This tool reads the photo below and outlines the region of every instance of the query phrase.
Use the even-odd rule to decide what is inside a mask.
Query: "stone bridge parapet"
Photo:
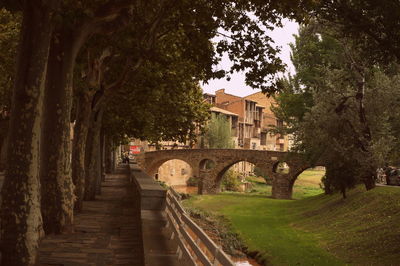
[[[263,170],[265,174],[273,179],[272,186],[272,197],[282,199],[290,199],[292,196],[293,185],[298,175],[308,168],[314,166],[306,161],[304,155],[298,153],[258,150],[230,149],[178,149],[176,150],[164,150],[147,152],[137,156],[137,161],[140,167],[152,177],[158,172],[158,168],[165,162],[170,160],[177,159],[184,161],[189,164],[192,168],[194,176],[199,178],[199,194],[210,194],[220,192],[220,186],[223,175],[231,166],[239,162],[244,161],[251,163]],[[289,173],[279,173],[276,168],[280,162],[285,162],[289,167]],[[204,166],[206,161],[210,161],[214,162],[212,167],[208,169]]]

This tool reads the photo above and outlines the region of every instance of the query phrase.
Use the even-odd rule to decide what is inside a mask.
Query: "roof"
[[[261,94],[259,93],[266,95],[260,91],[257,92],[253,93],[243,97],[244,98],[248,98],[246,97],[252,96],[257,94]]]
[[[227,110],[216,107],[212,106],[214,107],[212,107],[209,109],[213,112],[216,112],[232,116],[238,116],[240,115],[227,111]]]

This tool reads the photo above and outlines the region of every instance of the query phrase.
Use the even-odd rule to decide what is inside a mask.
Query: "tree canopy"
[[[297,71],[296,75],[286,81],[286,90],[276,97],[278,106],[274,108],[275,114],[287,123],[284,131],[294,134],[296,142],[296,149],[308,153],[311,161],[324,160],[328,167],[327,174],[330,184],[344,192],[345,188],[351,187],[358,182],[363,181],[368,177],[373,177],[378,167],[389,161],[393,154],[397,137],[393,133],[398,125],[396,115],[391,112],[399,98],[398,76],[397,65],[393,62],[391,68],[386,66],[381,67],[363,55],[362,46],[353,40],[339,34],[338,30],[330,24],[313,22],[301,28],[292,47],[293,52],[292,59]],[[390,100],[386,95],[391,95]]]
[[[231,127],[230,123],[228,119],[225,115],[212,113],[211,120],[208,122],[204,136],[204,140],[205,147],[210,148],[234,148],[234,143],[232,139],[231,131]]]

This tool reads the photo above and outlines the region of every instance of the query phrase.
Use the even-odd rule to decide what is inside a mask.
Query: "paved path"
[[[143,265],[143,255],[142,238],[140,216],[140,208],[137,201],[138,195],[128,180],[127,173],[124,168],[118,168],[117,174],[107,175],[106,180],[102,185],[102,194],[97,197],[96,201],[84,202],[84,211],[75,216],[75,233],[66,235],[48,236],[42,241],[39,251],[39,265],[44,266],[81,266],[85,265],[96,266],[105,266],[120,265],[139,266]]]

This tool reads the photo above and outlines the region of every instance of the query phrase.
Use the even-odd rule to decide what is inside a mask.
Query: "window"
[[[267,133],[262,132],[260,135],[260,145],[266,145],[266,143]]]

